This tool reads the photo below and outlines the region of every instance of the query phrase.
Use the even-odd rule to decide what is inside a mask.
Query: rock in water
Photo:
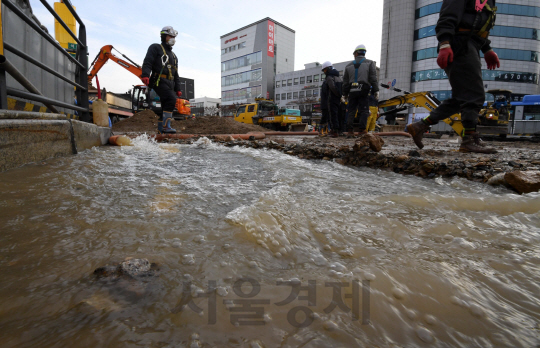
[[[521,194],[525,193],[536,192],[540,190],[540,171],[514,171],[512,172],[506,173],[504,178],[508,184]]]
[[[105,266],[97,268],[93,273],[98,277],[117,278],[123,276],[132,278],[139,277],[147,276],[151,276],[155,275],[156,264],[149,262],[146,258],[140,259],[130,258],[126,258],[125,260],[116,266]]]

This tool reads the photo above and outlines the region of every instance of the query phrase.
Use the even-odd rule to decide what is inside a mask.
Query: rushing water
[[[349,168],[329,162],[301,160],[275,151],[225,147],[202,141],[193,145],[161,145],[138,139],[134,147],[94,149],[69,158],[56,159],[0,173],[0,346],[65,347],[132,346],[151,347],[416,347],[532,347],[540,344],[540,194],[516,195],[505,190],[462,180],[426,180],[379,171]],[[145,258],[159,265],[158,276],[135,280],[105,281],[92,275],[94,268],[122,262],[125,257]]]

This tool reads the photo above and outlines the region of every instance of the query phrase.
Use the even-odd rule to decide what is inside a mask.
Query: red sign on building
[[[268,31],[267,50],[267,55],[270,57],[274,57],[274,52],[275,32],[275,25],[272,21],[268,21]]]

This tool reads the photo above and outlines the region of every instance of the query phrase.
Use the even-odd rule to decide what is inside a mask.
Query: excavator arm
[[[121,53],[119,52],[126,60],[119,58],[112,53],[113,45],[106,45],[101,48],[100,51],[94,60],[91,65],[91,70],[88,74],[88,82],[90,85],[93,78],[94,78],[103,66],[109,59],[115,62],[141,79],[142,72],[142,68],[137,64]]]
[[[404,94],[385,100],[379,101],[378,106],[379,108],[383,108],[393,106],[397,109],[410,106],[418,108],[422,107],[430,111],[434,110],[442,103],[430,92],[420,92],[412,93],[396,89],[393,89],[399,92],[404,92]],[[461,135],[463,131],[463,127],[461,121],[461,114],[455,114],[450,117],[442,121],[449,124],[458,135]],[[381,86],[389,88],[387,85],[381,84]]]

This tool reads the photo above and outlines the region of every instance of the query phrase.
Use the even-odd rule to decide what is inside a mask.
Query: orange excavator
[[[107,45],[102,47],[91,65],[91,69],[88,74],[88,85],[90,85],[93,79],[104,65],[110,59],[141,79],[142,75],[142,67],[117,50],[115,49],[125,60],[118,57],[111,52],[115,48],[111,45]],[[161,105],[159,98],[155,92],[145,85],[138,85],[133,87],[132,98],[132,110],[135,111],[148,108],[157,113],[161,112]],[[183,98],[178,98],[176,102],[176,109],[172,116],[175,118],[184,118],[191,115],[191,108],[188,100]],[[177,112],[181,117],[175,117]],[[142,104],[140,98],[144,99]]]

